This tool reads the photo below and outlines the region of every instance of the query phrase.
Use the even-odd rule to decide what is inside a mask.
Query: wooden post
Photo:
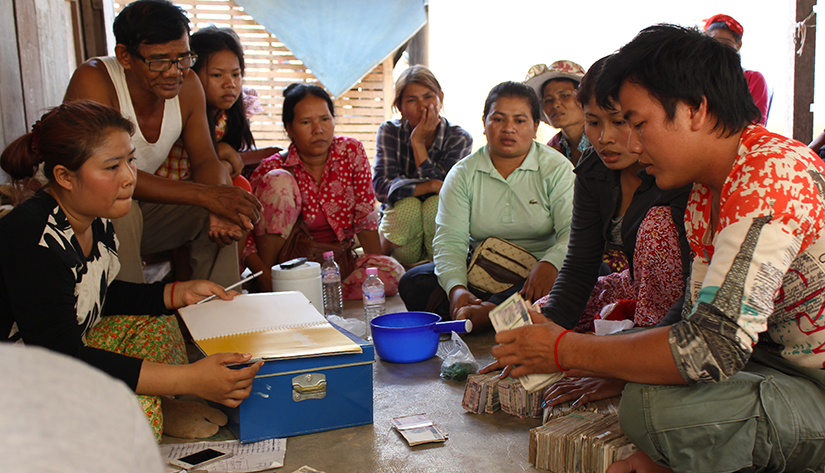
[[[808,27],[804,44],[794,44],[793,105],[793,138],[806,144],[813,139],[813,114],[810,108],[814,100],[815,47],[816,29]],[[813,10],[816,0],[796,0],[796,8],[795,19],[797,23],[804,21]],[[816,16],[805,22],[810,26],[816,24]],[[803,48],[801,56],[795,53],[801,48]]]
[[[0,0],[0,11],[7,13],[0,16],[0,149],[3,149],[15,139],[26,132],[27,125],[24,110],[21,73],[19,63],[17,32],[14,15],[8,13],[14,10],[14,0]],[[0,177],[0,182],[7,180],[4,175]]]
[[[38,33],[36,2],[26,1],[16,1],[14,10],[18,29],[19,62],[22,79],[22,87],[25,115],[25,124],[34,123],[41,115],[46,106],[43,94],[45,87],[41,66],[41,52]]]
[[[429,23],[428,20],[409,42],[408,49],[407,47],[409,58],[409,65],[423,65],[429,67]],[[425,12],[428,17],[428,6],[425,2]]]
[[[107,5],[101,0],[78,0],[81,2],[82,20],[82,30],[82,34],[78,35],[83,37],[84,47],[82,51],[84,61],[92,57],[108,55],[108,33],[112,28],[113,19],[107,23],[107,18],[111,18],[112,14],[106,15],[106,10],[114,11],[110,1]]]

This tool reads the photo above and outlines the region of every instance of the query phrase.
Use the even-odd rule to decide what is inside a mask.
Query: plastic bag
[[[461,381],[465,380],[469,374],[475,374],[478,370],[478,364],[467,345],[456,332],[452,332],[451,340],[445,342],[439,346],[437,355],[443,359],[441,370],[441,375],[442,379]]]
[[[327,317],[328,321],[342,328],[359,337],[364,337],[366,333],[366,325],[364,321],[354,318],[343,318],[337,315],[332,314]]]

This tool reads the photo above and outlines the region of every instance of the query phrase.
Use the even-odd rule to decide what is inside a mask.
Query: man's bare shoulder
[[[119,110],[119,103],[115,89],[106,66],[100,58],[92,58],[79,66],[73,74],[66,91],[63,102],[83,99],[92,100],[99,103],[110,106]]]
[[[205,96],[203,87],[197,75],[193,71],[189,71],[182,83],[179,95],[180,104],[182,111],[185,116],[194,111],[205,107]]]

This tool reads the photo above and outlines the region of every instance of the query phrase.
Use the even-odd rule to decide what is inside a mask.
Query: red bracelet
[[[172,309],[175,309],[174,300],[174,293],[175,287],[178,283],[180,281],[176,281],[172,283],[170,298],[170,304]]]
[[[555,343],[554,348],[554,360],[557,367],[560,371],[565,372],[570,370],[564,368],[559,364],[558,357],[558,349],[559,343],[562,337],[566,334],[572,332],[572,330],[564,330],[558,337]]]

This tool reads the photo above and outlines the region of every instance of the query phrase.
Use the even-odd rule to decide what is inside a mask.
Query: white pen
[[[259,271],[254,274],[224,289],[226,291],[236,288],[258,276],[262,274],[262,271]],[[210,296],[196,303],[196,304],[200,304],[212,300],[218,296],[214,294]]]
[[[229,363],[224,366],[231,367],[245,365],[250,365],[264,360],[264,358],[260,357],[256,357],[258,358],[252,358],[249,360],[245,362],[239,363]]]

